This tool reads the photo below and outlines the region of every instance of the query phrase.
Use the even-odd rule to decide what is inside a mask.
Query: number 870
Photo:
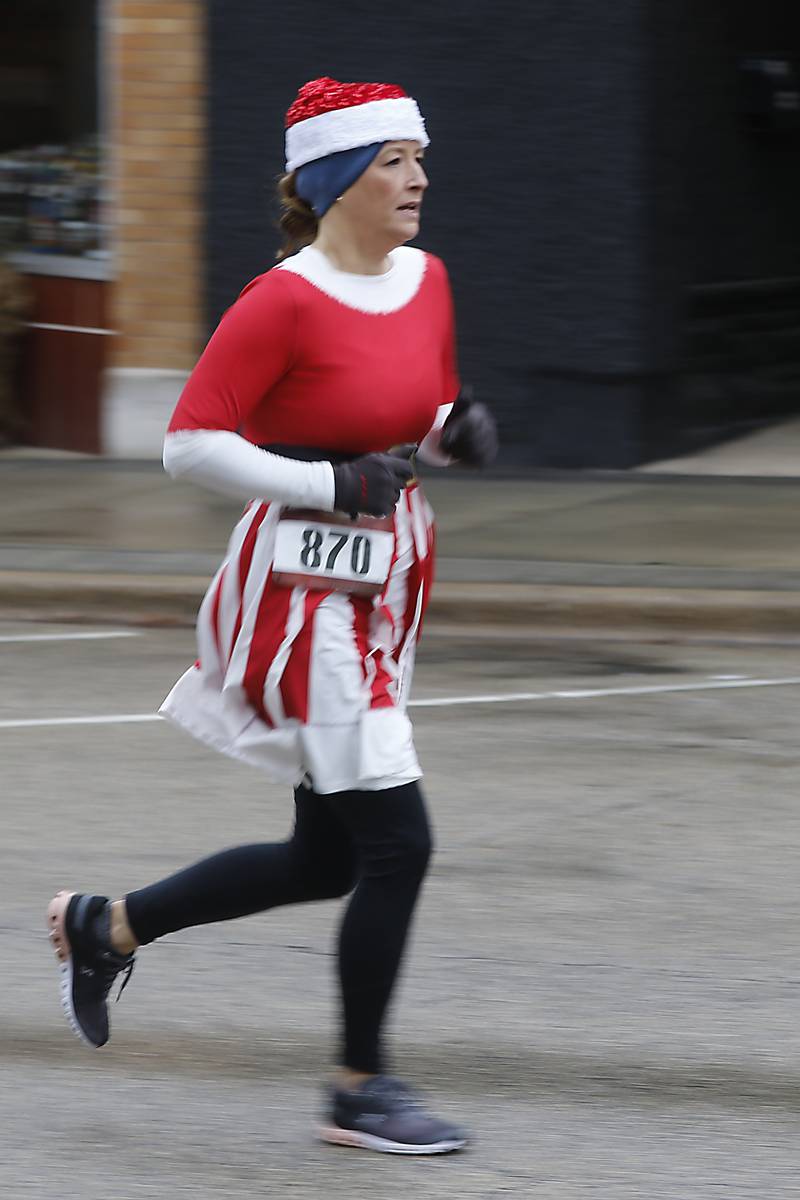
[[[334,572],[337,558],[347,543],[351,540],[350,565],[354,574],[365,576],[369,572],[371,556],[371,547],[369,539],[361,534],[337,534],[331,531],[326,536],[333,539],[333,545],[329,548],[323,570]],[[303,547],[300,554],[301,563],[309,570],[318,570],[322,564],[322,557],[321,553],[324,537],[321,531],[308,526],[302,533]]]

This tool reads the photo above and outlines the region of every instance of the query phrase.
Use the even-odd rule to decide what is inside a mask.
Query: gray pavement
[[[11,641],[105,630],[7,621],[0,625],[0,770],[4,799],[2,952],[4,1017],[0,1030],[1,1193],[15,1200],[211,1200],[290,1195],[298,1200],[538,1197],[544,1200],[704,1200],[797,1197],[800,1056],[797,949],[797,685],[784,647],[521,637],[517,629],[479,642],[435,635],[422,642],[415,692],[414,720],[439,847],[416,927],[392,1029],[396,1067],[476,1133],[470,1152],[442,1160],[394,1160],[319,1146],[310,1133],[336,1034],[332,950],[339,905],[314,905],[175,934],[145,951],[113,1017],[113,1043],[94,1054],[77,1044],[62,1019],[42,915],[49,895],[62,884],[118,893],[226,844],[283,836],[289,820],[287,796],[256,772],[214,755],[160,721],[9,726],[8,721],[148,715],[195,653],[190,630],[137,629],[132,637],[92,641]],[[456,703],[489,694],[539,697],[503,703]]]
[[[770,424],[744,435],[680,458],[655,462],[642,468],[645,472],[670,473],[676,472],[682,475],[715,475],[771,477],[796,477],[800,468],[800,416]]]
[[[796,538],[800,478],[661,474],[651,472],[502,475],[428,471],[423,482],[439,518],[439,568],[431,618],[444,623],[514,623],[548,628],[609,627],[787,634],[800,634],[800,539]],[[111,462],[71,456],[37,457],[0,454],[0,610],[7,614],[191,622],[240,507],[189,485],[171,482],[156,463]]]

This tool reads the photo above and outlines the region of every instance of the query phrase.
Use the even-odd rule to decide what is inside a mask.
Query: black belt
[[[259,445],[261,449],[280,456],[296,460],[309,462],[322,460],[327,461],[334,465],[352,461],[365,453],[364,451],[352,452],[333,451],[329,449],[305,446],[275,444]]]

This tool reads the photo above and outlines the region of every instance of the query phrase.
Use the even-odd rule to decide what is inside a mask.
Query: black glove
[[[492,462],[497,455],[498,443],[496,424],[486,405],[472,399],[468,390],[464,389],[459,395],[442,428],[440,447],[443,452],[452,458],[469,466],[482,467]]]
[[[392,512],[402,490],[414,475],[414,469],[408,459],[417,447],[410,445],[392,453],[373,453],[333,467],[335,487],[335,509],[350,514],[354,519],[359,513],[378,517],[385,516]]]

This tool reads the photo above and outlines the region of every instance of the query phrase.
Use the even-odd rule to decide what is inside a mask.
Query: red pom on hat
[[[286,115],[286,169],[291,172],[308,163],[341,151],[391,140],[414,140],[426,147],[429,143],[424,122],[416,103],[403,89],[393,84],[377,83],[342,83],[327,76],[304,83]]]

